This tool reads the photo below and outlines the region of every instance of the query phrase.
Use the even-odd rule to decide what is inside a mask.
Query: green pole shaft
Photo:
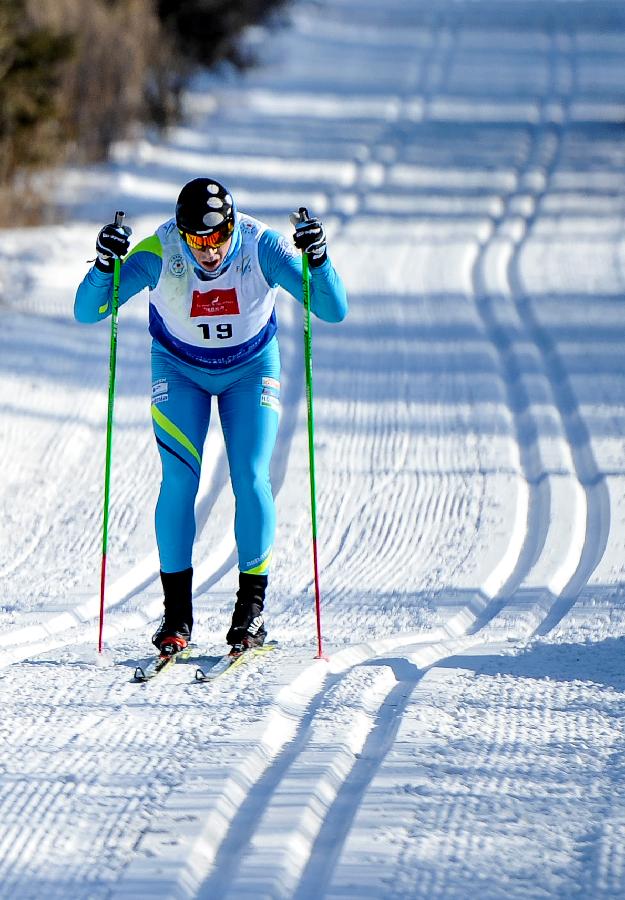
[[[111,313],[110,349],[109,358],[109,377],[105,467],[102,537],[102,555],[100,589],[100,607],[99,622],[98,651],[102,652],[103,644],[106,572],[111,471],[114,401],[115,397],[119,295],[119,290],[121,263],[120,258],[115,258],[114,262]],[[115,216],[115,225],[121,225],[125,214],[119,210]]]
[[[323,658],[322,630],[321,625],[321,605],[319,579],[317,536],[316,484],[315,469],[314,430],[313,380],[312,361],[312,339],[310,297],[310,276],[308,255],[304,252],[302,256],[302,277],[304,312],[305,360],[309,462],[312,536],[315,600],[318,651],[317,658]]]

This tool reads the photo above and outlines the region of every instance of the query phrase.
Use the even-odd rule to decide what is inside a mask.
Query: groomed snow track
[[[625,13],[613,2],[438,2],[330,0],[294,6],[289,25],[266,40],[266,66],[225,87],[209,81],[188,96],[191,122],[162,143],[122,149],[112,174],[69,172],[77,216],[101,216],[103,203],[130,210],[139,237],[167,215],[181,183],[208,168],[233,186],[241,207],[286,230],[285,211],[304,202],[327,223],[333,260],[350,287],[350,318],[339,327],[314,324],[322,584],[329,660],[314,660],[300,310],[282,299],[283,415],[274,471],[280,521],[269,624],[282,649],[214,686],[193,684],[193,667],[181,664],[151,685],[130,683],[161,607],[149,522],[159,474],[143,399],[149,378],[142,302],[122,310],[116,470],[106,634],[115,667],[93,663],[97,587],[99,451],[105,414],[106,332],[96,328],[87,353],[85,330],[70,322],[71,284],[52,229],[41,229],[48,260],[29,273],[19,233],[0,239],[0,253],[24,299],[5,297],[5,392],[0,430],[4,471],[2,529],[5,602],[0,617],[1,746],[0,895],[13,898],[380,898],[611,898],[625,895],[622,636],[625,623],[625,422],[623,193],[625,98]],[[197,638],[218,653],[233,596],[235,557],[227,467],[217,431],[207,444],[198,515],[196,580]],[[71,233],[88,259],[94,229],[80,225]],[[38,466],[48,456],[60,461],[53,489]]]

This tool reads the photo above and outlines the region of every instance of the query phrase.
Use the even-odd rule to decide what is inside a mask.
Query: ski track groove
[[[593,454],[588,432],[581,418],[575,396],[570,388],[566,372],[559,360],[556,349],[534,315],[530,298],[524,295],[520,270],[520,257],[531,230],[541,197],[548,193],[550,183],[559,166],[562,152],[562,127],[558,127],[548,136],[553,138],[546,160],[541,160],[545,173],[545,182],[542,194],[534,197],[532,214],[526,218],[521,238],[516,244],[509,263],[508,273],[511,290],[520,322],[540,354],[543,369],[548,380],[572,461],[578,486],[583,490],[586,521],[585,535],[577,565],[571,573],[545,621],[537,628],[537,633],[544,634],[556,625],[572,607],[579,593],[600,561],[606,548],[610,517],[609,495]],[[555,79],[553,62],[555,55],[552,48],[552,98]]]
[[[402,712],[413,684],[401,682],[391,688],[382,699],[375,720],[368,716],[367,729],[361,751],[355,756],[349,745],[349,731],[337,749],[334,744],[313,748],[307,767],[304,759],[305,749],[300,750],[301,769],[315,772],[315,786],[310,785],[304,774],[304,788],[297,789],[297,761],[291,761],[293,787],[285,784],[282,789],[295,798],[299,806],[299,828],[277,854],[272,841],[266,842],[263,848],[254,849],[232,875],[231,886],[228,890],[224,881],[225,896],[238,896],[253,884],[275,897],[302,897],[307,895],[307,882],[314,886],[313,897],[323,890],[324,884],[318,869],[310,876],[305,872],[312,859],[318,862],[321,851],[321,870],[327,875],[334,860],[338,857],[360,799],[394,739]],[[272,828],[272,805],[265,809],[260,825],[265,833],[276,835],[280,833],[280,800],[278,795]],[[324,844],[324,824],[336,827],[331,850]],[[265,885],[259,871],[267,872]],[[348,719],[347,725],[353,728],[355,723]],[[396,716],[387,713],[392,707]],[[317,844],[323,845],[323,850],[317,850]]]
[[[558,415],[557,428],[565,442],[561,457],[565,465],[569,456],[574,470],[570,472],[585,497],[577,514],[589,523],[609,521],[609,501],[607,490],[594,491],[598,476],[589,441],[585,435],[583,443],[584,454],[580,454],[579,435],[583,429],[572,392],[567,389],[566,374],[558,365],[553,347],[546,347],[547,339],[531,313],[529,298],[522,298],[519,259],[541,197],[533,195],[531,213],[522,218],[520,238],[515,239],[505,214],[495,227],[489,241],[482,249],[475,272],[475,296],[486,328],[496,348],[502,344],[500,326],[492,311],[483,266],[490,245],[508,231],[507,246],[511,246],[506,264],[506,286],[500,285],[499,298],[511,297],[523,338],[516,337],[517,343],[525,340],[538,350],[542,373],[547,381],[551,405]],[[538,471],[524,444],[524,418],[529,419],[530,429],[538,436],[541,430],[532,421],[530,396],[523,384],[522,364],[514,349],[514,343],[510,340],[507,353],[502,355],[501,361],[511,410],[515,419],[522,466],[529,486],[530,507],[528,520],[547,522],[553,517],[550,500],[537,484],[549,471],[541,460]],[[607,530],[605,526],[599,530],[599,541],[592,536],[597,532],[586,527],[582,546],[572,565],[566,561],[565,587],[551,590],[551,614],[548,618],[549,627],[554,627],[572,606],[576,597],[602,556],[607,540]],[[535,166],[540,165],[545,172],[543,194],[548,191],[549,181],[558,166],[561,149],[561,129],[533,129],[533,140],[524,169],[517,178],[520,185]],[[528,580],[545,544],[526,545],[519,558],[531,560],[529,567],[516,573],[519,589]],[[492,608],[495,619],[501,614],[501,603]],[[539,621],[536,631],[545,634],[546,630],[544,623]],[[528,533],[535,534],[535,529],[528,527]],[[549,537],[548,531],[543,535],[546,542]],[[479,625],[486,624],[484,616]]]
[[[317,896],[324,896],[349,834],[361,802],[396,738],[400,722],[412,691],[425,672],[415,668],[413,675],[401,677],[384,699],[377,711],[376,718],[360,752],[337,789],[331,805],[325,810],[319,830],[313,838],[313,844],[292,896],[294,900],[303,900]],[[374,662],[381,665],[385,662],[380,659]]]
[[[203,883],[198,892],[198,900],[205,900],[217,896],[226,896],[240,869],[242,852],[251,841],[266,811],[266,796],[268,792],[274,797],[288,771],[304,749],[308,740],[313,722],[326,697],[340,680],[340,676],[330,676],[309,703],[303,715],[298,722],[296,732],[277,758],[268,767],[248,792],[236,811],[235,816],[229,824],[229,829],[218,848],[212,873]]]
[[[477,642],[495,646],[503,636],[496,626],[499,615],[529,588],[544,595],[550,566],[564,586],[539,607],[537,626],[532,618],[502,625],[506,635],[521,639],[550,632],[569,611],[604,553],[610,525],[609,494],[593,454],[590,438],[563,362],[522,288],[520,261],[538,207],[561,160],[562,129],[544,125],[530,128],[532,141],[524,166],[516,172],[517,192],[527,193],[535,169],[545,172],[543,191],[532,195],[532,213],[522,217],[519,239],[510,238],[520,217],[511,210],[513,193],[504,198],[504,212],[478,253],[472,275],[475,306],[484,332],[495,351],[509,415],[518,448],[520,474],[527,484],[529,500],[524,542],[502,588],[488,602],[469,640],[452,647],[442,640],[432,644],[431,652],[453,659]],[[294,735],[273,758],[267,754],[265,767],[233,810],[222,840],[216,844],[214,865],[200,885],[198,898],[235,895],[263,881],[263,854],[277,854],[281,865],[269,875],[275,897],[306,898],[329,895],[338,865],[368,791],[393,746],[409,705],[419,700],[417,686],[424,686],[433,661],[416,666],[407,659],[424,651],[422,645],[397,647],[397,656],[376,655],[375,644],[369,658],[325,679],[294,720]],[[398,435],[377,421],[378,451],[389,473],[376,481],[345,527],[341,510],[349,511],[345,478],[332,472],[324,493],[344,496],[325,550],[330,559],[324,567],[336,597],[350,590],[350,574],[343,569],[346,557],[372,590],[387,586],[391,570],[405,583],[402,565],[417,566],[427,561],[428,549],[423,537],[440,543],[450,522],[458,522],[470,512],[466,495],[455,495],[452,475],[399,478],[394,470],[408,467],[409,440],[394,446]],[[362,688],[353,703],[369,719],[360,755],[346,750],[349,738],[339,732],[338,748],[328,751],[331,790],[316,799],[322,809],[319,820],[300,825],[293,838],[300,851],[298,860],[262,843],[264,823],[279,812],[288,780],[313,742],[314,730],[333,694],[366,668],[392,668],[397,680],[371,710]],[[38,815],[44,822],[40,828],[7,836],[0,850],[7,849],[2,877],[6,884],[18,875],[21,861],[52,840],[46,832],[56,832],[54,804],[67,785],[42,784],[34,794],[8,798],[7,817]],[[575,565],[568,557],[545,561],[543,554],[553,532],[549,521],[555,505],[551,481],[560,476],[576,480],[585,498],[583,542]],[[439,10],[433,39],[418,75],[426,110],[446,91],[459,36]],[[504,793],[511,787],[497,770],[499,756],[519,748],[516,729],[545,728],[547,713],[537,707],[521,721],[502,717],[493,729],[494,743],[481,763],[489,768],[470,789],[474,799],[486,781]],[[616,890],[623,884],[623,854],[615,835],[617,827],[609,823],[600,835],[589,836],[596,859],[589,889]],[[436,822],[445,856],[457,863],[488,849],[477,836],[467,839],[463,823],[463,804],[442,807]],[[572,57],[563,61],[556,42],[567,38],[550,34],[551,85],[541,107],[558,106],[565,111],[565,129],[579,77]],[[547,393],[558,435],[561,470],[551,471],[537,440],[527,440],[527,431],[541,437],[541,419],[534,413],[534,386],[540,383]],[[132,505],[138,496],[130,480],[122,483],[113,523],[120,532],[131,531],[137,519]],[[455,884],[442,865],[424,878],[415,897],[444,898]],[[208,493],[200,499],[200,518],[203,525],[228,479],[221,455]],[[171,709],[171,725],[179,725],[179,685],[174,679],[160,688],[157,702]],[[292,402],[293,415],[277,454],[278,468],[284,473],[296,430],[297,403]],[[131,820],[140,801],[132,797],[119,822],[99,836],[103,848],[125,820]],[[488,284],[492,256],[505,271],[505,283],[494,290]],[[95,550],[85,528],[73,550]],[[350,455],[367,446],[351,438],[343,443]],[[499,353],[502,329],[511,331],[507,351]],[[405,855],[401,876],[409,869],[410,846],[401,846]],[[563,100],[556,86],[568,82],[573,87]],[[528,369],[524,349],[527,345],[537,350]],[[502,322],[494,310],[494,302],[507,305]],[[375,502],[390,495],[393,504],[377,508]],[[531,583],[540,562],[541,585]],[[342,765],[331,767],[332,751],[340,757]],[[302,395],[302,377],[290,396]],[[66,451],[73,435],[70,431],[60,449]],[[27,560],[36,547],[35,539],[25,551]],[[368,534],[368,542],[358,541],[358,532]],[[115,604],[126,602],[132,590]]]

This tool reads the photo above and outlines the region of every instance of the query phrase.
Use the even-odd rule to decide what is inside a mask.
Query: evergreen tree
[[[18,170],[28,169],[55,159],[63,139],[59,119],[61,99],[60,88],[65,65],[72,55],[74,45],[71,34],[54,34],[50,29],[35,26],[29,19],[23,0],[0,0],[0,185],[10,182]]]

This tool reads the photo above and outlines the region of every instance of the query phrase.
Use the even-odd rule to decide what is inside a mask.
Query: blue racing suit
[[[179,235],[173,219],[160,225],[155,234],[138,243],[122,263],[120,282],[120,305],[147,286],[150,292],[150,332],[152,336],[152,422],[162,464],[162,482],[155,515],[156,533],[162,572],[178,572],[191,567],[195,527],[194,507],[199,481],[203,447],[210,420],[212,397],[216,395],[236,503],[235,531],[240,571],[253,574],[268,574],[275,531],[275,512],[269,474],[270,462],[277,434],[280,404],[280,367],[274,299],[280,286],[302,303],[301,256],[284,237],[251,217],[238,213],[230,248],[217,273],[203,271]],[[327,322],[340,322],[348,312],[345,287],[329,260],[311,271],[311,310]],[[76,320],[90,324],[111,315],[112,275],[92,266],[77,290],[74,311]]]

